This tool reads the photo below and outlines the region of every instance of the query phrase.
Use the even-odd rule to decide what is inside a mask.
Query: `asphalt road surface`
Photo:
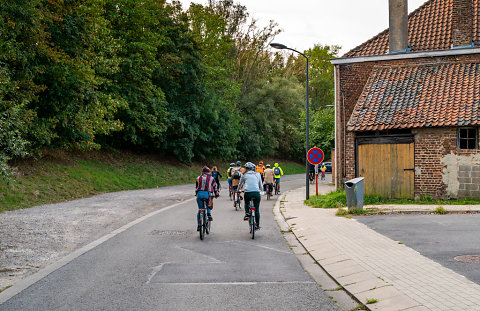
[[[356,217],[355,219],[365,224],[374,230],[394,240],[402,242],[407,246],[417,251],[423,255],[456,272],[466,277],[475,283],[480,284],[480,263],[468,263],[456,261],[454,257],[468,255],[480,255],[480,214],[458,214],[436,215],[423,215],[412,214],[408,215],[382,215],[376,216]]]
[[[221,197],[214,203],[212,233],[201,241],[196,230],[196,217],[197,207],[195,201],[184,202],[148,218],[119,233],[54,271],[0,305],[0,310],[268,310],[340,310],[303,269],[283,238],[273,218],[272,210],[275,200],[268,201],[262,196],[261,209],[261,229],[253,241],[249,234],[247,222],[243,222],[243,211],[235,211],[226,191],[222,190]],[[287,176],[282,179],[282,192],[305,185],[304,176]],[[194,187],[179,186],[175,191],[194,194]]]

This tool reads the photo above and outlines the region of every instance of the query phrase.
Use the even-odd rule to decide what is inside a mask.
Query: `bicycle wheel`
[[[203,230],[203,236],[205,235],[207,226],[208,219],[207,218],[206,211],[204,211],[203,214],[203,225],[201,229],[202,232]]]
[[[229,192],[229,196],[231,202],[233,199],[233,192],[230,187]]]
[[[269,189],[267,189],[267,200],[270,200],[271,195]]]
[[[200,212],[200,229],[199,233],[200,235],[200,239],[203,240],[204,238],[204,213],[205,215],[204,211],[202,212]]]
[[[255,235],[255,217],[254,213],[251,212],[252,215],[250,215],[250,228],[251,238],[254,239]]]

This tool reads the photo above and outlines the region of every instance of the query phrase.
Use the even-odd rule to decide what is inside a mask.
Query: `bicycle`
[[[240,209],[241,209],[241,205],[240,194],[236,189],[233,194],[234,198],[234,206],[236,211]]]
[[[267,200],[269,200],[270,199],[272,195],[272,191],[273,185],[270,183],[266,184],[265,183],[266,188]]]
[[[231,202],[233,199],[233,190],[232,185],[229,185],[229,196]]]
[[[278,183],[276,180],[274,184],[275,195],[278,195],[280,191],[279,192]]]
[[[248,221],[249,225],[250,235],[251,233],[251,238],[254,239],[255,235],[255,231],[257,230],[256,226],[255,211],[255,207],[253,203],[253,200],[250,200],[249,204],[249,208],[250,212]]]
[[[326,178],[325,173],[323,170],[321,173],[321,180],[325,180]]]
[[[200,214],[199,219],[200,217],[200,228],[199,232],[200,236],[200,239],[203,240],[205,235],[210,233],[211,225],[211,221],[209,221],[207,214],[207,205],[208,199],[202,199],[203,206],[204,207],[199,209]]]

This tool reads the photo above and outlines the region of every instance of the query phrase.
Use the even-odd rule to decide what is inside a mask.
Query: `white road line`
[[[148,214],[133,221],[85,246],[73,252],[34,274],[16,283],[11,287],[0,293],[0,305],[40,280],[69,263],[75,259],[107,241],[119,234],[140,223],[158,214],[169,210],[180,205],[187,203],[196,199],[195,197],[166,207]]]
[[[202,285],[253,285],[274,284],[316,284],[316,282],[310,281],[261,281],[257,282],[210,282],[212,283],[207,282],[197,283],[193,282],[189,283],[180,283],[182,282],[176,283],[172,282],[172,283],[168,282],[154,283],[152,284],[173,285],[195,285],[193,286]]]

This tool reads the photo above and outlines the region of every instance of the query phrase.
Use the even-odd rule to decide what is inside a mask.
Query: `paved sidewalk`
[[[417,311],[424,310],[480,310],[480,286],[460,275],[423,256],[418,252],[380,234],[353,219],[335,216],[336,209],[316,209],[304,205],[305,188],[300,188],[286,193],[279,207],[284,218],[298,239],[321,266],[342,286],[370,309],[386,311],[401,310]],[[331,188],[325,185],[320,188],[322,193],[330,192]],[[377,299],[376,303],[367,304],[368,299]]]

